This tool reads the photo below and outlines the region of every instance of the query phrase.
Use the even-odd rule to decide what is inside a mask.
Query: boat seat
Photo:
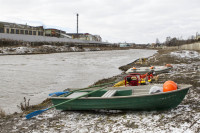
[[[108,90],[105,94],[100,97],[111,97],[115,94],[117,90]]]
[[[67,98],[75,98],[88,93],[89,92],[75,92],[71,94],[66,97]]]
[[[146,92],[137,92],[139,93],[134,93],[131,95],[135,96],[148,95],[150,93]]]

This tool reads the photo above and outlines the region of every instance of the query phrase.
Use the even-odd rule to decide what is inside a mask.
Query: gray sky
[[[37,26],[43,25],[47,28],[56,28],[70,32],[76,32],[76,13],[79,13],[79,32],[84,33],[99,34],[103,39],[103,41],[116,42],[123,42],[148,43],[155,42],[157,37],[162,43],[166,38],[168,36],[186,39],[190,36],[196,34],[196,32],[200,32],[200,0],[0,0],[0,21],[12,22]]]

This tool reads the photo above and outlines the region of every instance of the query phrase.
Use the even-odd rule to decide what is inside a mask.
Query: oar
[[[61,105],[75,100],[85,96],[93,93],[104,89],[107,87],[103,87],[103,88],[98,89],[90,92],[88,93],[75,98],[73,98],[71,99],[58,104],[45,109],[36,111],[33,112],[28,114],[27,116],[26,114],[26,118],[29,119],[44,112],[45,111],[49,110],[50,109]]]
[[[75,90],[71,91],[71,93],[74,92],[78,91],[92,88],[97,87],[99,87],[107,85],[114,83],[116,83],[116,81],[114,82],[112,82],[101,84],[88,87]],[[67,91],[65,92],[58,92],[50,93],[49,96],[55,95],[54,94],[58,96],[68,93]]]

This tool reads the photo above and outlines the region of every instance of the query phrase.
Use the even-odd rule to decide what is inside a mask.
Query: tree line
[[[158,39],[156,39],[156,45],[159,46],[163,45],[166,46],[180,46],[185,44],[189,44],[193,43],[198,42],[200,41],[200,38],[197,39],[193,36],[187,39],[186,40],[174,37],[173,38],[169,37],[167,37],[165,42],[161,43],[160,43]]]

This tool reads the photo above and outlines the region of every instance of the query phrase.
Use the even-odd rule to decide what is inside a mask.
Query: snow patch
[[[186,59],[191,58],[200,58],[200,54],[196,51],[183,50],[181,51],[171,52],[170,54],[171,56],[175,56],[181,58],[188,58]]]
[[[27,47],[17,47],[16,49],[16,53],[22,54],[23,53],[28,53],[32,52],[32,49]]]

